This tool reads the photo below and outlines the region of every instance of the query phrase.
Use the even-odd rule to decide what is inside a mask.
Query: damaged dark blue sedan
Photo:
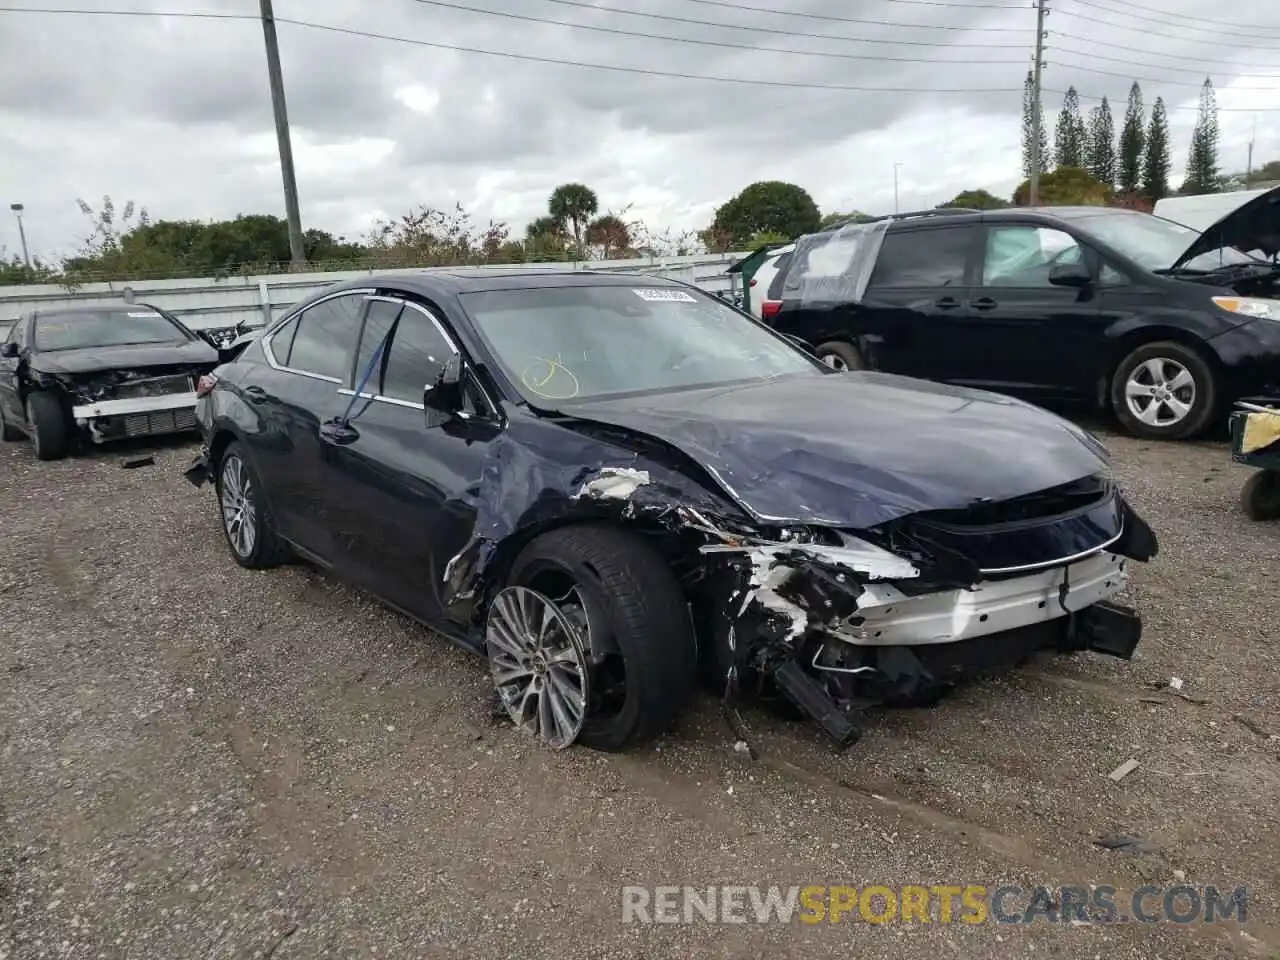
[[[700,673],[728,698],[757,695],[814,718],[840,746],[856,740],[868,706],[930,699],[970,673],[1019,664],[1038,651],[1094,650],[1128,659],[1140,639],[1139,617],[1111,599],[1125,587],[1129,563],[1155,556],[1156,538],[1112,484],[1105,449],[1092,435],[1045,411],[1006,397],[873,372],[838,373],[749,316],[691,287],[671,281],[613,274],[521,271],[379,275],[334,286],[274,323],[200,383],[197,419],[206,444],[187,477],[214,484],[228,545],[238,564],[259,569],[296,557],[320,565],[488,659],[500,703],[516,724],[557,748],[576,742],[613,750],[658,734],[680,715]]]

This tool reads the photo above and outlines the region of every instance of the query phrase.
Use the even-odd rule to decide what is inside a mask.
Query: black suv
[[[1087,400],[1113,409],[1128,432],[1144,437],[1185,438],[1202,432],[1225,403],[1245,394],[1268,392],[1280,379],[1280,270],[1274,262],[1280,246],[1280,192],[1278,188],[1239,208],[1203,233],[1144,213],[1105,207],[1019,208],[993,211],[937,210],[845,225],[800,239],[780,285],[782,306],[771,322],[779,332],[807,342],[826,363],[839,369],[870,368],[1042,399]]]

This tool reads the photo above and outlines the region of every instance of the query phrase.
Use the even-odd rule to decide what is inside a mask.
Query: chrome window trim
[[[328,383],[343,384],[342,379],[286,366],[280,363],[275,357],[271,347],[272,342],[281,329],[313,308],[334,299],[346,296],[370,295],[376,292],[374,288],[358,288],[335,292],[311,303],[300,309],[283,317],[270,331],[261,337],[263,353],[269,366],[274,370],[306,377]]]
[[[411,308],[427,317],[440,335],[453,356],[464,357],[457,343],[433,311],[421,304],[399,297],[370,293],[365,299],[401,304],[405,308]],[[340,387],[338,391],[339,395],[384,403],[425,412],[424,404],[367,392],[358,393],[350,388]],[[499,409],[479,379],[474,379],[475,384],[489,409],[489,416],[496,420],[500,418]],[[459,411],[458,418],[464,420],[475,419],[472,414]]]

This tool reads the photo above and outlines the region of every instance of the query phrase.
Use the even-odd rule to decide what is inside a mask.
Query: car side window
[[[373,301],[360,348],[360,355],[366,365],[398,315],[399,319],[384,357],[365,390],[385,398],[418,404],[422,404],[425,387],[436,380],[455,350],[434,320],[424,310],[413,305],[404,305],[401,311],[398,304],[385,301]],[[358,367],[357,376],[363,376],[363,367]],[[371,309],[381,304],[378,310]]]
[[[954,226],[924,229],[886,231],[877,260],[868,285],[870,289],[925,288],[963,285],[973,235],[970,226]]]
[[[1129,278],[1124,274],[1103,261],[1100,266],[1099,277],[1099,286],[1112,287],[1126,285],[1130,282]]]
[[[788,269],[793,257],[793,252],[788,252],[779,256],[775,264],[775,273],[766,292],[766,298],[770,300],[781,300],[783,296],[783,289]]]
[[[365,376],[376,352],[392,328],[393,324],[404,308],[403,302],[397,300],[379,299],[370,299],[357,353],[354,373],[356,387]],[[386,367],[389,350],[384,346],[375,368],[371,372],[363,392],[375,394],[380,393],[382,371]],[[422,401],[419,395],[417,402]]]
[[[305,310],[297,320],[297,326],[285,365],[295,371],[318,375],[345,383],[350,369],[358,334],[358,321],[365,299],[361,294],[350,294],[323,301]]]
[[[1014,287],[1027,288],[1050,287],[1049,274],[1053,266],[1084,263],[1084,250],[1074,238],[1063,231],[1044,227],[1011,225],[987,228],[982,279],[982,285],[988,287]]]

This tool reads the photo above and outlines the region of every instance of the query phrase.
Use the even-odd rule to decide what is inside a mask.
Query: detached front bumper
[[[129,398],[100,401],[72,406],[72,415],[77,425],[87,430],[91,439],[96,443],[136,437],[162,435],[194,431],[197,427],[195,415],[196,393],[190,392],[152,397]]]
[[[207,449],[202,449],[200,453],[194,458],[189,466],[184,472],[184,477],[196,487],[202,487],[205,483],[212,482],[213,476]]]

